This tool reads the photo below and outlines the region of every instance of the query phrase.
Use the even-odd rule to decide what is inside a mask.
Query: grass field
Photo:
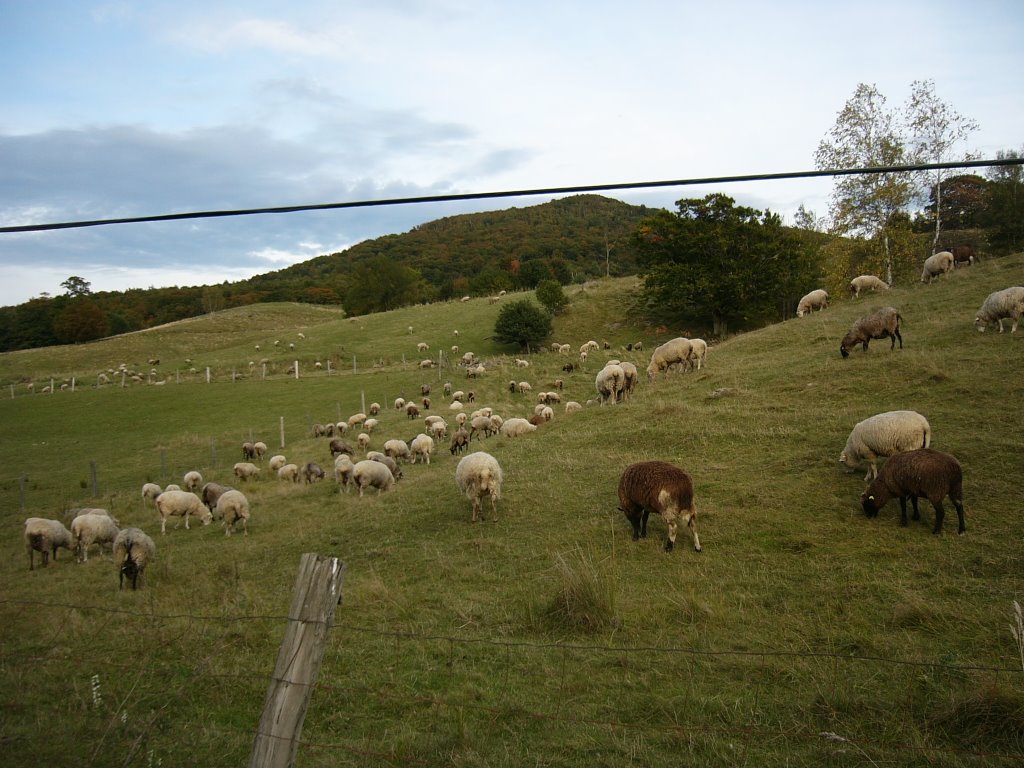
[[[531,413],[535,399],[509,393],[508,381],[528,379],[537,393],[565,378],[564,400],[587,401],[606,355],[633,360],[643,370],[653,346],[680,331],[637,326],[627,313],[638,282],[626,278],[577,289],[552,338],[569,344],[608,340],[613,349],[592,355],[584,371],[563,375],[564,355],[534,352],[528,370],[514,367],[515,352],[488,341],[500,304],[454,302],[346,320],[333,310],[295,305],[253,306],[97,343],[0,355],[0,512],[5,533],[0,602],[0,749],[3,765],[236,765],[246,763],[284,627],[296,570],[303,552],[337,556],[347,565],[344,593],[297,754],[299,766],[1010,765],[1024,761],[1024,675],[1020,649],[1009,629],[1024,577],[1024,333],[976,333],[973,315],[988,293],[1024,281],[1024,255],[982,262],[928,286],[917,284],[854,301],[839,296],[828,310],[714,344],[705,370],[642,381],[633,401],[564,415],[525,438],[473,441],[500,459],[506,479],[497,520],[470,524],[470,506],[453,484],[456,459],[442,446],[429,466],[409,465],[394,492],[360,499],[328,483],[293,487],[266,476],[244,487],[253,509],[249,535],[226,538],[218,524],[159,532],[158,516],[139,496],[143,482],[179,482],[187,469],[228,483],[243,440],[262,439],[291,461],[331,464],[325,439],[310,437],[310,423],[341,420],[375,400],[385,406],[370,448],[419,429],[389,404],[431,382],[435,412],[449,414],[439,386],[448,379],[506,417]],[[929,417],[934,447],[954,453],[964,466],[968,534],[957,537],[954,518],[934,537],[930,504],[922,505],[922,520],[901,529],[895,501],[870,520],[858,508],[863,472],[845,473],[835,461],[854,423],[876,412],[907,408]],[[58,517],[73,506],[102,506],[154,536],[159,551],[138,592],[120,592],[109,553],[77,565],[65,550],[48,568],[29,571],[21,530],[28,516]],[[674,461],[693,475],[703,553],[695,554],[684,531],[674,552],[663,553],[664,523],[652,518],[650,538],[634,543],[614,490],[627,464],[653,458]],[[854,319],[884,303],[901,309],[905,349],[890,352],[887,340],[841,360],[838,343]],[[421,371],[420,340],[435,358],[455,344],[482,357],[488,373],[471,381],[456,367]],[[148,375],[152,356],[166,385],[96,386],[97,373],[124,364]],[[39,395],[42,385],[75,377],[76,390]],[[627,354],[622,345],[640,340],[645,351]],[[299,380],[284,373],[294,359],[300,362]]]

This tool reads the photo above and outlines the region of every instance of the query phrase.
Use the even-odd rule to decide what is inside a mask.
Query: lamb
[[[384,443],[383,450],[384,454],[394,459],[403,458],[408,461],[411,460],[411,453],[408,444],[404,441],[400,439],[390,439]]]
[[[482,518],[481,500],[484,495],[489,495],[493,518],[496,520],[496,504],[500,497],[503,480],[503,472],[497,460],[491,455],[485,452],[475,452],[462,458],[457,466],[455,477],[457,487],[472,503],[472,522],[476,522],[479,514]]]
[[[233,467],[233,474],[242,481],[246,481],[250,479],[255,479],[259,477],[260,468],[253,464],[248,462],[238,462]]]
[[[821,289],[817,289],[810,292],[801,298],[798,304],[796,312],[796,316],[800,318],[816,309],[821,310],[828,307],[829,297],[828,293]]]
[[[314,482],[322,481],[325,477],[325,472],[321,466],[314,462],[307,462],[302,469],[302,474],[306,484],[311,484]]]
[[[340,454],[344,454],[353,455],[353,450],[349,444],[345,441],[337,438],[331,440],[329,447],[332,458]]]
[[[691,478],[688,473],[672,464],[662,461],[643,461],[628,466],[621,476],[618,488],[619,506],[633,527],[633,541],[647,536],[647,522],[651,511],[658,512],[665,520],[669,531],[664,547],[665,551],[672,551],[676,539],[677,519],[681,519],[687,525],[693,537],[695,551],[701,551],[697,528],[697,515],[693,500],[693,487]]]
[[[186,489],[193,492],[203,484],[203,479],[201,474],[197,471],[188,471],[183,478],[183,484]]]
[[[242,492],[235,490],[229,490],[220,497],[217,503],[217,516],[222,518],[226,536],[230,536],[237,522],[241,521],[244,535],[247,535],[247,524],[250,517],[250,510],[248,500]]]
[[[988,324],[998,322],[999,332],[1003,333],[1003,320],[1009,317],[1012,321],[1010,334],[1015,332],[1020,318],[1024,311],[1024,287],[1015,286],[991,294],[987,297],[976,315],[975,326],[979,332],[984,332]]]
[[[160,486],[154,483],[144,483],[141,494],[145,502],[146,501],[153,502],[155,499],[163,490]]]
[[[271,471],[275,472],[287,463],[287,459],[284,455],[276,454],[269,459],[268,465]]]
[[[521,436],[536,431],[537,426],[526,419],[517,417],[504,420],[500,432],[504,436],[512,438]]]
[[[428,434],[420,434],[415,437],[410,444],[410,448],[413,458],[413,463],[416,463],[419,458],[423,458],[429,466],[430,462],[430,457],[435,447],[433,439]]]
[[[854,427],[839,458],[839,462],[853,469],[863,460],[868,462],[869,468],[864,478],[866,482],[878,477],[877,461],[878,457],[890,457],[898,453],[930,446],[931,429],[926,417],[914,411],[900,410],[881,413],[857,423]]]
[[[667,370],[669,366],[678,363],[682,368],[692,355],[692,347],[688,338],[677,337],[657,347],[654,351],[647,369],[648,381],[653,381],[657,373]]]
[[[288,481],[294,483],[298,483],[300,474],[300,469],[296,463],[288,463],[280,468],[277,473],[279,480]]]
[[[861,275],[852,279],[849,284],[849,290],[854,298],[859,298],[860,292],[868,290],[874,291],[881,290],[888,290],[890,286],[878,277],[873,275]]]
[[[625,386],[626,374],[622,367],[617,364],[609,364],[600,370],[595,379],[595,387],[602,405],[609,401],[616,403],[619,399],[619,394]]]
[[[359,496],[362,498],[365,488],[370,487],[377,488],[378,496],[383,491],[389,491],[394,487],[395,479],[389,468],[381,462],[370,460],[363,460],[354,465],[353,472],[353,481],[359,491]]]
[[[63,547],[72,550],[72,534],[60,521],[34,517],[25,519],[24,539],[30,562],[30,570],[34,570],[34,552],[38,550],[41,554],[41,562],[43,567],[47,566],[50,555],[56,560],[58,548]]]
[[[403,472],[396,461],[389,456],[376,452],[370,452],[366,455],[368,460],[379,462],[388,467],[396,482],[403,478]]]
[[[461,427],[453,433],[450,446],[450,454],[457,455],[465,451],[469,444],[469,434],[465,429]]]
[[[884,307],[856,321],[841,342],[840,351],[843,358],[848,358],[851,349],[859,343],[863,346],[864,352],[868,350],[869,340],[891,337],[891,350],[895,348],[897,339],[903,349],[902,337],[900,333],[901,315],[894,307]]]
[[[154,501],[161,518],[161,534],[166,535],[166,521],[169,516],[179,516],[184,517],[186,529],[189,529],[189,514],[199,517],[204,525],[209,525],[212,519],[212,514],[202,503],[200,499],[196,494],[186,491],[165,491]]]
[[[138,582],[149,562],[155,558],[156,548],[154,541],[139,528],[130,527],[122,530],[118,533],[113,545],[114,560],[118,567],[119,575],[119,589],[123,589],[124,579],[129,578],[133,590],[137,589]]]
[[[104,544],[114,545],[114,540],[118,538],[120,530],[114,520],[108,515],[86,514],[71,520],[71,532],[72,540],[75,544],[75,555],[81,563],[89,559],[89,547],[97,543],[101,551]]]
[[[944,516],[943,499],[948,495],[958,514],[958,535],[965,535],[965,512],[962,501],[962,467],[954,456],[929,448],[920,448],[893,456],[886,464],[861,496],[862,507],[867,517],[875,517],[880,509],[892,498],[899,498],[901,511],[900,526],[907,526],[906,500],[908,496],[912,503],[914,520],[920,520],[918,497],[925,497],[931,502],[935,511],[934,535],[941,532]]]
[[[941,251],[930,256],[925,260],[921,278],[921,282],[930,284],[933,278],[943,274],[947,275],[953,269],[954,263],[954,259],[953,254],[949,251]]]
[[[231,487],[212,482],[208,482],[203,487],[201,491],[200,496],[205,506],[214,514],[218,499],[226,492],[233,489]]]
[[[336,481],[344,487],[347,494],[349,487],[352,482],[352,474],[354,467],[351,458],[348,454],[339,454],[335,460],[334,468]]]

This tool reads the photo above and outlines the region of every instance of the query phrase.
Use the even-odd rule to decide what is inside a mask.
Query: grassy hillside
[[[557,416],[533,435],[473,442],[499,459],[506,475],[497,521],[470,524],[470,506],[452,482],[457,461],[442,448],[429,466],[409,465],[393,493],[360,499],[329,484],[289,486],[267,476],[244,487],[254,509],[249,535],[226,538],[217,525],[159,532],[159,520],[138,494],[144,481],[177,482],[189,468],[228,483],[243,440],[264,438],[276,452],[282,418],[289,461],[330,463],[326,440],[309,437],[309,423],[342,419],[374,400],[386,406],[370,447],[419,429],[387,404],[432,383],[435,411],[448,415],[439,384],[448,379],[506,417],[529,414],[536,400],[509,393],[508,381],[527,379],[538,392],[565,378],[564,399],[588,400],[604,353],[591,357],[584,371],[563,375],[564,356],[536,352],[526,370],[488,341],[498,307],[482,300],[414,308],[351,320],[299,305],[253,307],[81,347],[0,355],[0,383],[18,385],[0,403],[0,505],[6,553],[0,602],[0,736],[5,764],[172,765],[240,764],[246,760],[284,627],[296,568],[304,551],[336,556],[347,564],[345,590],[304,731],[297,765],[571,766],[788,764],[793,765],[1011,765],[1024,758],[1024,669],[1009,626],[1022,590],[1022,334],[976,333],[972,316],[988,293],[1022,281],[1024,256],[983,262],[929,286],[917,284],[853,301],[840,297],[828,310],[731,339],[710,349],[706,370],[642,381],[632,402]],[[931,420],[935,447],[956,454],[964,466],[968,535],[930,534],[933,512],[924,502],[921,520],[901,529],[895,502],[869,521],[858,508],[862,472],[847,474],[835,462],[852,425],[873,413],[899,408],[917,409]],[[21,532],[27,516],[60,517],[66,507],[96,505],[155,536],[159,554],[138,592],[120,592],[109,554],[76,565],[64,550],[56,563],[29,572]],[[703,552],[695,554],[684,531],[674,553],[663,553],[664,524],[652,518],[650,538],[633,543],[614,490],[627,464],[652,457],[674,461],[693,475]],[[609,340],[614,354],[644,367],[652,345],[682,330],[633,327],[624,312],[636,282],[613,279],[580,288],[553,335],[577,349],[586,339]],[[75,376],[93,385],[97,372],[124,362],[144,368],[147,356],[160,357],[161,386],[104,387],[29,396],[23,382]],[[881,341],[843,361],[838,342],[854,319],[884,302],[905,316],[903,351]],[[457,368],[420,371],[416,342],[478,352],[489,372],[467,381]],[[258,354],[270,357],[270,376],[247,375]],[[296,356],[304,375],[298,381],[282,372]],[[214,368],[211,385],[185,370]],[[646,351],[626,354],[621,345],[639,339]],[[298,344],[294,354],[273,347],[274,339]],[[334,375],[311,367],[335,358]]]

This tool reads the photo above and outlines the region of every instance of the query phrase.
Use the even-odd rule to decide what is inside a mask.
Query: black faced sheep
[[[840,351],[843,358],[848,358],[850,350],[858,344],[862,344],[864,352],[868,350],[869,340],[891,337],[891,349],[894,349],[898,339],[901,350],[903,346],[900,328],[902,317],[894,307],[884,307],[856,321],[841,342]]]
[[[677,517],[685,522],[693,537],[695,551],[700,552],[701,547],[697,530],[696,510],[693,501],[693,487],[691,478],[685,471],[667,462],[661,461],[646,461],[630,465],[623,473],[618,486],[619,506],[632,525],[634,541],[647,536],[647,522],[651,511],[657,512],[665,519],[668,529],[665,550],[672,551],[676,539]]]
[[[123,588],[123,583],[126,578],[130,580],[133,591],[137,588],[138,582],[149,562],[154,559],[156,550],[155,544],[151,538],[140,529],[133,527],[129,527],[120,531],[113,544],[114,558],[119,570],[119,589]]]
[[[907,526],[906,499],[910,497],[913,508],[913,520],[919,520],[918,497],[925,497],[931,502],[935,510],[934,535],[941,532],[944,516],[943,499],[948,495],[956,510],[958,517],[958,532],[961,536],[966,532],[965,513],[962,501],[962,469],[956,457],[930,448],[922,448],[894,455],[882,468],[877,478],[871,483],[861,497],[862,508],[868,517],[875,517],[880,509],[892,498],[899,498],[901,510],[900,525]]]

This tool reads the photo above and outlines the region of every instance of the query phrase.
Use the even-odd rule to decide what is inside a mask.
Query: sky
[[[984,158],[1024,146],[1024,5],[1019,0],[810,2],[480,0],[306,0],[299,2],[0,0],[0,226],[222,210],[813,170],[816,148],[859,83],[874,84],[894,109],[905,101],[915,80],[933,80],[936,96],[979,126],[962,148]],[[213,284],[268,272],[445,216],[538,204],[549,197],[526,197],[107,226],[36,233],[0,233],[0,305],[18,304],[40,294],[60,295],[65,278],[82,276],[94,291]],[[820,178],[604,193],[627,202],[674,209],[675,200],[723,191],[743,205],[776,211],[790,221],[800,205],[824,216],[833,182]]]

